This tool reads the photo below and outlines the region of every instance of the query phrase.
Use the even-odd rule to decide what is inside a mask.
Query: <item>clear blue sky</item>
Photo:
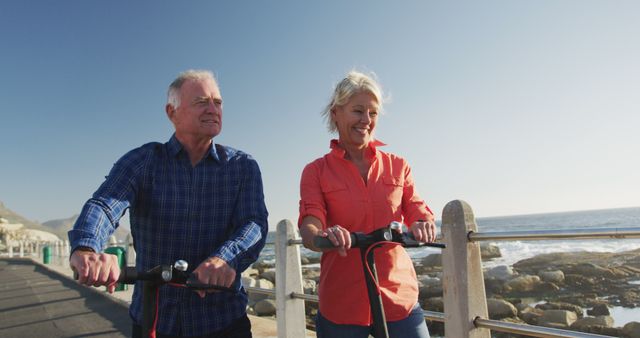
[[[213,70],[218,76],[225,104],[223,131],[214,141],[248,151],[261,165],[272,228],[281,218],[297,219],[299,175],[305,164],[327,152],[330,138],[320,115],[335,83],[351,68],[376,72],[391,100],[378,124],[377,137],[389,144],[385,149],[405,157],[411,163],[419,192],[440,218],[445,203],[456,198],[468,201],[478,216],[488,216],[636,206],[640,203],[640,3],[636,1],[251,1],[133,1],[0,1],[0,199],[6,207],[39,222],[76,215],[117,159],[129,150],[150,141],[167,141],[173,130],[164,112],[167,86],[180,71],[192,68]]]

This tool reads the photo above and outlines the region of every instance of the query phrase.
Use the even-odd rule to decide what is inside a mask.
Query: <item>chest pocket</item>
[[[386,199],[386,202],[389,203],[394,210],[398,208],[401,205],[402,201],[404,182],[404,177],[399,176],[386,175],[382,177],[384,190],[383,193]]]
[[[353,213],[354,207],[353,203],[354,197],[350,193],[346,185],[342,182],[332,180],[334,181],[325,181],[321,184],[321,188],[324,200],[326,204],[327,221],[333,223],[330,225],[337,224],[348,224],[350,215]]]

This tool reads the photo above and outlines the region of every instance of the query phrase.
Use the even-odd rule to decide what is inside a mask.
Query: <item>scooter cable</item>
[[[365,259],[364,263],[370,276],[372,281],[373,281],[376,288],[376,294],[379,295],[381,294],[380,288],[379,284],[372,271],[369,265],[367,260]],[[365,252],[365,257],[367,257],[369,253],[372,249],[377,248],[381,246],[387,244],[396,245],[401,245],[403,244],[391,241],[381,241],[381,242],[374,243],[376,244],[370,246]]]

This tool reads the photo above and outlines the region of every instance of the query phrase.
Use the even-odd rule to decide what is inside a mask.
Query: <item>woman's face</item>
[[[355,93],[344,105],[334,107],[331,113],[333,121],[335,122],[338,130],[340,143],[346,147],[354,149],[365,149],[373,137],[374,131],[378,116],[379,105],[375,96],[367,91]]]

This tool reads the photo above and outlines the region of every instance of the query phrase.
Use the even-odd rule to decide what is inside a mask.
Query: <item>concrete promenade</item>
[[[0,338],[29,337],[131,337],[131,321],[128,314],[128,305],[131,299],[132,287],[127,291],[122,291],[111,294],[104,291],[105,288],[92,288],[79,285],[72,277],[71,270],[64,264],[51,264],[45,265],[27,258],[0,258]],[[276,322],[270,319],[251,316],[253,338],[277,338]]]

